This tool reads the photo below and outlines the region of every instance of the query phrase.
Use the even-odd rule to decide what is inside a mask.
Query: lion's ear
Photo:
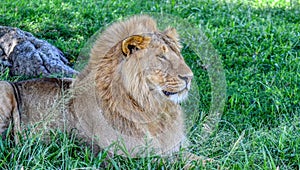
[[[138,35],[134,35],[132,36],[131,36],[122,41],[122,52],[127,56],[131,54],[132,54],[133,50],[144,49],[148,46],[152,38]]]
[[[170,38],[176,41],[176,43],[179,39],[179,34],[178,36],[177,32],[175,28],[172,28],[170,27],[166,29],[163,33],[169,37]]]

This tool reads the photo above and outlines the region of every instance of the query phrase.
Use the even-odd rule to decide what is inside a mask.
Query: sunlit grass
[[[273,1],[269,0],[235,1],[231,0],[221,1],[188,0],[183,2],[169,1],[92,1],[79,0],[75,1],[54,0],[50,1],[28,1],[22,0],[16,1],[2,0],[0,7],[0,25],[18,27],[48,41],[62,50],[70,61],[75,61],[86,41],[97,31],[114,21],[134,14],[147,13],[168,13],[175,16],[180,17],[193,24],[201,24],[205,34],[218,52],[223,62],[227,81],[227,100],[224,114],[218,128],[208,140],[202,141],[200,135],[202,114],[208,113],[210,105],[210,85],[209,78],[201,60],[189,48],[182,50],[187,62],[193,70],[199,91],[195,104],[199,115],[194,115],[193,120],[188,122],[188,132],[193,153],[213,158],[215,161],[206,165],[206,169],[277,169],[300,169],[300,163],[300,56],[300,11],[299,2],[295,0],[287,1],[283,0]],[[121,157],[109,158],[106,151],[101,152],[98,156],[94,156],[89,149],[81,145],[76,137],[60,132],[52,132],[50,143],[42,142],[39,136],[25,140],[15,148],[10,141],[0,141],[0,167],[4,169],[19,169],[23,167],[27,169],[53,169],[98,168],[106,162],[107,167],[113,169],[181,169],[184,165],[184,161],[173,162],[160,158],[125,159]],[[0,75],[0,80],[7,80],[9,76],[7,72]]]

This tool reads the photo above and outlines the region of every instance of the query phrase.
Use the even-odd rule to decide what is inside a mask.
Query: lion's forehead
[[[164,81],[170,80],[175,78],[174,77],[178,78],[178,75],[188,75],[192,74],[190,69],[185,62],[183,56],[181,55],[179,42],[176,41],[161,33],[153,32],[155,33],[148,33],[144,35],[150,37],[151,37],[151,41],[149,45],[147,50],[150,50],[146,53],[148,54],[145,60],[147,64],[143,65],[148,68],[144,68],[150,71],[152,75],[158,77],[163,78],[159,81],[165,80]],[[157,57],[160,55],[164,55],[165,58],[162,60],[167,60],[162,62],[158,59],[154,59],[153,57]],[[167,47],[168,51],[164,53],[161,47],[163,46]],[[147,54],[143,52],[139,54]]]
[[[165,46],[167,47],[178,55],[181,56],[180,51],[180,43],[174,40],[166,35],[159,32],[156,32],[152,33],[147,33],[144,35],[151,37],[151,39],[150,46],[155,47]]]

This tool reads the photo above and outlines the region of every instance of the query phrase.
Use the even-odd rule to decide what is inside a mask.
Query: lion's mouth
[[[167,96],[174,95],[180,92],[170,92],[163,90],[161,91]]]
[[[163,90],[162,91],[164,95],[168,97],[172,95],[184,93],[187,89],[186,87],[185,89],[175,92],[171,92]]]
[[[163,95],[168,99],[175,103],[179,104],[181,101],[185,100],[187,96],[188,90],[187,88],[183,88],[185,89],[176,92],[172,92],[164,90],[161,90],[162,93],[160,94]]]

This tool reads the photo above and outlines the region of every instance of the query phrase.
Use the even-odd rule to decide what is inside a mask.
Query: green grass
[[[218,53],[225,69],[227,88],[227,98],[222,119],[214,133],[205,141],[201,140],[200,125],[204,118],[200,115],[189,115],[188,131],[192,144],[191,148],[195,154],[212,157],[215,161],[207,165],[205,169],[277,169],[300,169],[300,8],[299,1],[295,0],[291,2],[266,0],[241,1],[237,0],[220,1],[210,0],[188,0],[181,2],[173,1],[121,1],[117,0],[109,1],[90,1],[84,0],[72,1],[62,0],[42,1],[28,1],[22,0],[16,1],[2,0],[0,6],[0,25],[18,27],[48,41],[62,50],[71,62],[74,62],[88,39],[96,32],[112,22],[135,14],[146,13],[167,13],[175,17],[182,18],[193,25],[202,24],[202,30]],[[22,141],[20,145],[13,148],[10,141],[0,141],[0,167],[4,169],[19,169],[23,167],[27,169],[52,169],[99,168],[105,161],[110,169],[119,169],[179,169],[183,167],[185,161],[169,162],[161,158],[127,159],[117,157],[108,159],[106,151],[101,152],[98,156],[93,156],[90,150],[78,144],[77,139],[64,133],[54,132],[49,143],[41,142],[39,136]],[[199,106],[198,113],[207,113],[211,105],[211,86],[207,70],[204,69],[202,60],[188,45],[183,51],[186,60],[193,70],[199,91],[198,104],[195,100],[195,107]],[[0,76],[1,81],[9,79],[6,74]],[[191,42],[183,42],[186,46]]]

